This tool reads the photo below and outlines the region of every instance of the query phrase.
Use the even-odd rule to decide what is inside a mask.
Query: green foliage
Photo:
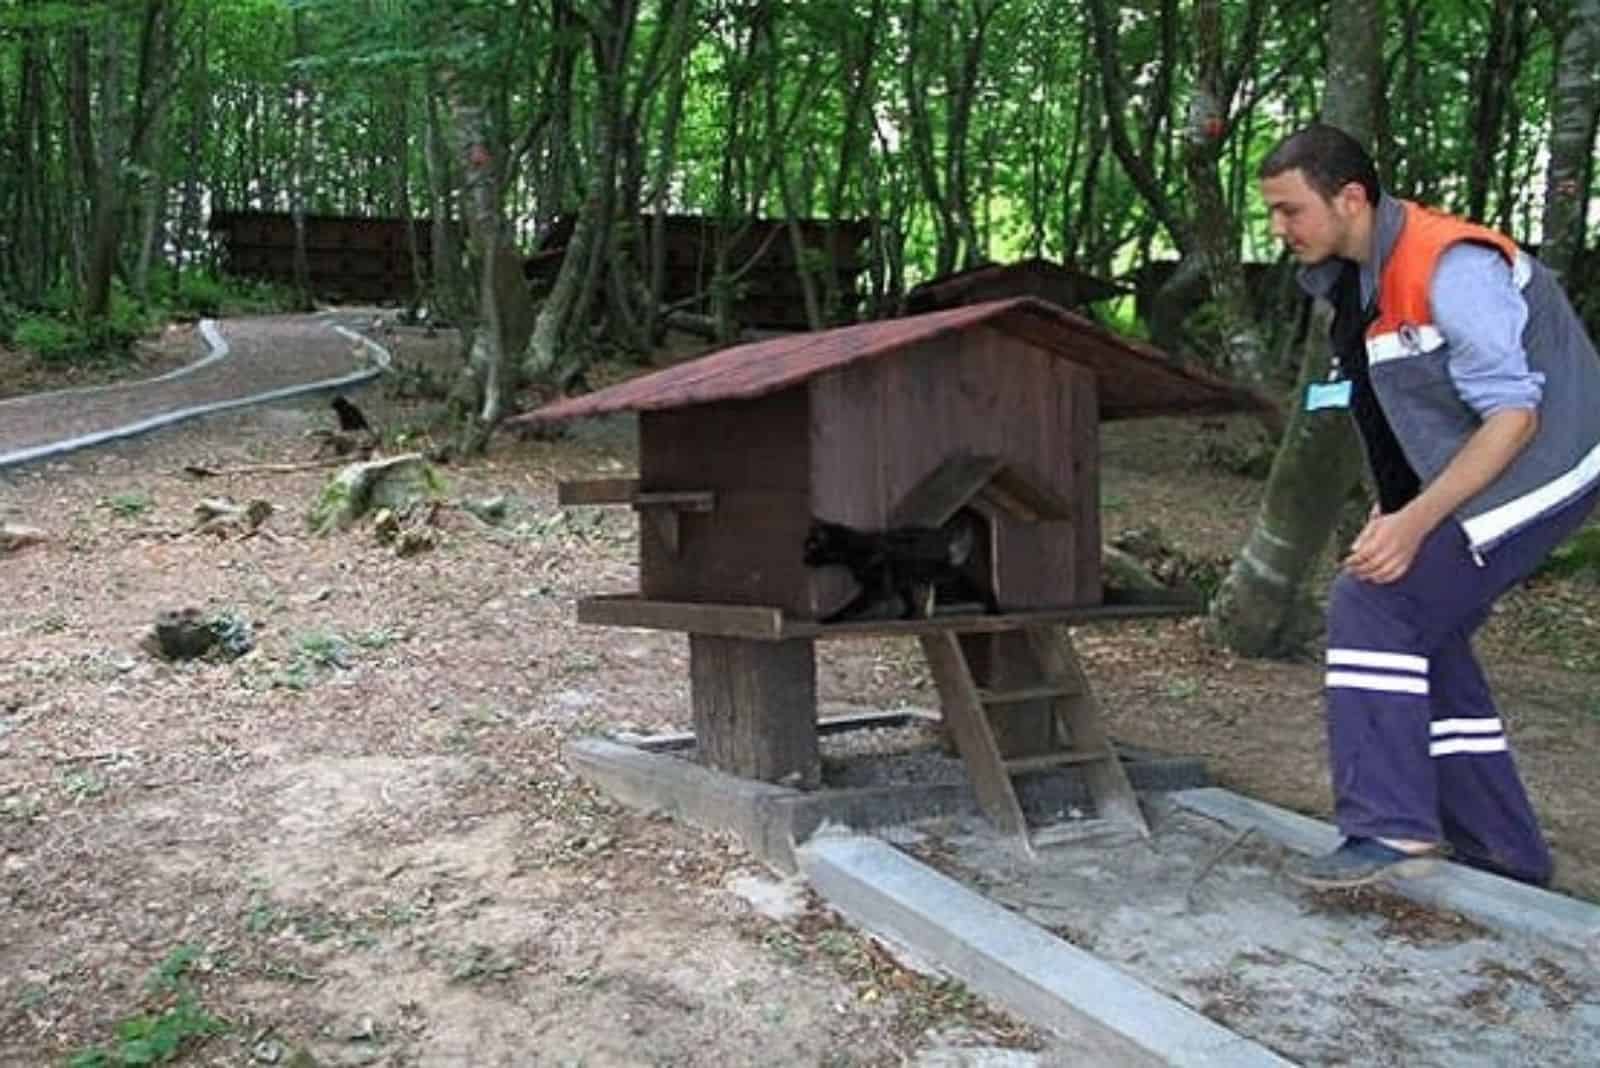
[[[1540,569],[1540,574],[1563,577],[1581,578],[1594,583],[1600,583],[1600,526],[1591,525],[1583,529],[1552,552]]]
[[[54,366],[91,365],[126,359],[133,343],[153,329],[162,317],[159,310],[141,306],[119,290],[114,292],[108,316],[102,320],[84,322],[71,311],[72,294],[59,289],[46,298],[46,309],[19,316],[11,333],[11,341],[16,347],[32,353],[43,363]]]
[[[66,364],[83,355],[87,348],[87,334],[79,327],[57,318],[43,315],[28,315],[21,318],[12,331],[12,343],[19,348],[32,353],[41,361],[48,364]]]
[[[149,510],[153,505],[153,498],[144,490],[133,490],[117,493],[98,502],[100,506],[106,508],[119,518],[126,519],[136,518]]]
[[[237,316],[291,311],[298,307],[298,299],[291,288],[263,281],[218,274],[207,270],[185,270],[165,280],[165,291],[169,293],[170,306],[167,310],[170,317],[181,319]]]
[[[297,653],[316,666],[346,669],[350,666],[350,652],[349,645],[342,636],[331,631],[316,630],[303,633],[297,641]]]
[[[68,1068],[136,1068],[169,1063],[175,1059],[186,1042],[222,1033],[226,1030],[226,1023],[199,1007],[191,994],[186,992],[178,996],[174,1004],[158,1013],[141,1013],[124,1018],[117,1025],[117,1044],[110,1049],[95,1048],[75,1054],[68,1061]]]
[[[188,974],[203,955],[201,948],[186,944],[173,949],[147,979],[146,987],[159,1006],[125,1016],[116,1026],[116,1043],[109,1048],[95,1047],[74,1054],[67,1060],[67,1068],[133,1068],[170,1063],[177,1058],[187,1043],[227,1031],[227,1023],[200,1008],[188,983]]]

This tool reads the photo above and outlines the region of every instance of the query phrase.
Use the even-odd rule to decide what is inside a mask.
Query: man
[[[1600,495],[1600,360],[1554,275],[1498,233],[1383,194],[1371,159],[1353,137],[1320,123],[1288,136],[1260,165],[1260,186],[1273,230],[1300,262],[1302,288],[1333,303],[1333,372],[1300,400],[1312,411],[1348,412],[1358,428],[1379,498],[1330,591],[1325,699],[1337,823],[1345,839],[1336,851],[1291,866],[1290,877],[1318,888],[1339,888],[1425,871],[1446,844],[1461,862],[1535,884],[1547,884],[1553,867],[1469,639],[1498,596],[1532,572],[1549,551],[1581,526]]]

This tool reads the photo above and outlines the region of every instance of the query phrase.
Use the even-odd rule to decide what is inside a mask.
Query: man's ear
[[[1354,212],[1365,206],[1372,206],[1368,198],[1366,188],[1360,183],[1355,181],[1345,182],[1336,195],[1344,209],[1348,212]]]

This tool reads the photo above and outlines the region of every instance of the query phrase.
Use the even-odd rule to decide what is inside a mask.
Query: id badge
[[[1313,383],[1308,386],[1305,401],[1305,411],[1315,411],[1326,409],[1350,408],[1352,383],[1348,380],[1333,382]]]

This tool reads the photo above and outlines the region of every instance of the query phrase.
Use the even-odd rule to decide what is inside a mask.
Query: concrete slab
[[[800,791],[716,772],[680,758],[644,751],[630,745],[592,737],[572,740],[563,749],[565,760],[578,774],[620,802],[640,809],[665,812],[706,830],[732,832],[757,857],[786,874],[796,871],[787,810],[776,808],[773,803],[800,796]]]
[[[1421,877],[1391,880],[1386,884],[1396,893],[1421,904],[1453,911],[1494,930],[1548,940],[1584,956],[1591,964],[1600,966],[1600,907],[1565,896],[1455,864],[1442,864],[1432,873]],[[1221,789],[1206,788],[1172,793],[1171,800],[1183,808],[1240,829],[1253,828],[1296,853],[1317,854],[1336,848],[1342,837],[1332,825]]]
[[[1402,1064],[1419,1068],[1532,1063],[1556,1066],[1600,1064],[1600,977],[1591,955],[1597,920],[1593,907],[1465,869],[1410,882],[1408,899],[1380,893],[1320,895],[1299,889],[1280,873],[1284,848],[1319,852],[1335,843],[1333,828],[1218,789],[1144,795],[1155,834],[1099,838],[1080,832],[1093,821],[1059,822],[1030,860],[977,816],[965,781],[917,782],[950,772],[927,752],[895,770],[894,785],[810,792],[744,780],[701,768],[681,749],[649,752],[615,741],[584,739],[568,745],[573,767],[625,803],[668,812],[704,827],[736,833],[757,856],[784,873],[802,869],[816,889],[850,919],[933,968],[957,976],[1004,1007],[1064,1036],[1074,1064]],[[839,823],[873,828],[874,837],[840,836]]]
[[[1060,1033],[1088,1065],[1151,1065],[1244,1068],[1288,1065],[1292,1063],[1161,995],[1114,968],[882,842],[861,836],[821,833],[796,851],[803,873],[830,906],[866,930],[940,966],[978,992],[995,999],[1040,1026]]]
[[[1114,843],[1075,843],[1041,850],[1028,862],[979,821],[957,818],[916,824],[921,841],[906,838],[905,850],[998,907],[1005,907],[1158,993],[1295,1063],[1314,1065],[1401,1065],[1416,1068],[1533,1064],[1571,1068],[1600,1064],[1600,973],[1582,956],[1550,941],[1477,924],[1469,919],[1377,889],[1315,894],[1283,877],[1284,847],[1260,830],[1230,825],[1179,806],[1168,797],[1147,799],[1153,837]]]

